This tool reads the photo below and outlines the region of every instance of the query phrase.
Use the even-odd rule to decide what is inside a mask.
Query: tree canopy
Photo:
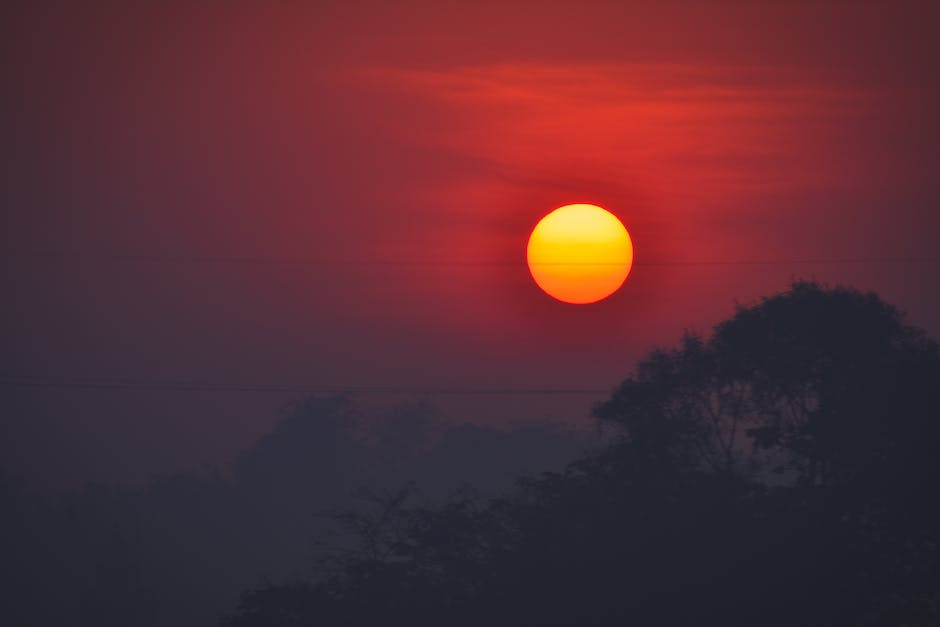
[[[443,508],[412,507],[403,492],[372,500],[374,510],[347,515],[349,523],[362,531],[362,550],[346,556],[316,580],[246,592],[237,613],[222,622],[227,627],[307,625],[577,625],[935,625],[940,619],[940,510],[936,498],[940,466],[940,361],[936,344],[905,322],[901,313],[874,295],[798,281],[785,292],[739,309],[707,338],[688,333],[676,348],[653,351],[594,413],[599,421],[618,429],[612,444],[569,465],[564,471],[521,479],[516,493],[487,501],[463,493]]]

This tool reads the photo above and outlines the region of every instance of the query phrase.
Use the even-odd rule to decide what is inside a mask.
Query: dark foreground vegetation
[[[276,429],[243,452],[230,467],[157,477],[143,485],[90,485],[74,493],[49,495],[0,475],[0,627],[197,627],[217,624],[220,615],[233,611],[241,591],[267,580],[276,582],[317,576],[319,556],[354,547],[347,520],[333,515],[379,499],[408,485],[412,502],[442,503],[456,486],[471,484],[478,494],[496,495],[510,487],[516,476],[562,467],[591,443],[590,435],[537,423],[501,430],[472,425],[446,426],[438,423],[433,409],[418,403],[364,408],[361,402],[338,398],[309,398],[288,407]]]
[[[653,352],[594,414],[600,422],[618,428],[617,443],[570,464],[564,471],[520,480],[516,493],[500,498],[457,497],[443,507],[412,505],[407,489],[373,500],[371,508],[342,516],[340,521],[356,533],[358,545],[323,562],[315,575],[288,585],[266,585],[245,594],[236,613],[221,623],[228,627],[565,625],[924,626],[940,624],[940,363],[937,346],[875,295],[799,282],[787,292],[740,310],[706,339],[688,334],[677,349]]]

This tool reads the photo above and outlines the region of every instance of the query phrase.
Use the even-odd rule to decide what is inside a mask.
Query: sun
[[[592,204],[569,204],[556,209],[542,218],[533,229],[527,244],[527,261],[532,276],[538,286],[549,295],[563,302],[575,304],[587,304],[602,300],[618,290],[630,272],[633,261],[633,244],[626,229],[619,219],[607,210]]]

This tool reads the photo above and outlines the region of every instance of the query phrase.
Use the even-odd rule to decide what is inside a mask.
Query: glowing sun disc
[[[584,304],[596,302],[609,296],[619,289],[629,274],[633,261],[633,245],[627,230],[618,218],[603,208],[590,204],[569,204],[556,209],[542,218],[535,226],[529,238],[527,248],[527,260],[530,272],[537,285],[550,296],[567,303]]]

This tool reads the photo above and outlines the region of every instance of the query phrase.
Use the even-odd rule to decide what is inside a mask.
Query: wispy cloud
[[[610,64],[566,64],[508,63],[482,67],[465,67],[446,70],[374,69],[366,73],[368,79],[434,101],[450,113],[450,125],[415,130],[417,136],[446,149],[491,162],[510,172],[564,170],[565,175],[631,179],[660,192],[674,191],[677,184],[704,194],[784,185],[834,183],[838,173],[813,163],[813,148],[826,139],[816,129],[857,115],[872,105],[867,94],[804,81],[784,68],[716,66],[654,63]]]

